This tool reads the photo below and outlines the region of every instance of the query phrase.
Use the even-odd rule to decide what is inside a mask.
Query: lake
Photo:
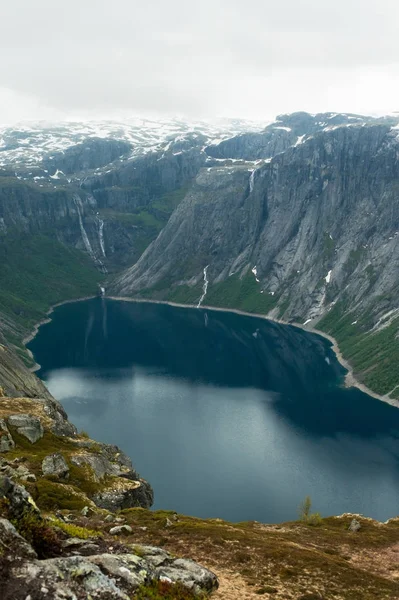
[[[313,509],[324,516],[346,512],[360,513],[382,520],[399,514],[399,410],[357,390],[343,388],[345,371],[337,361],[328,340],[294,327],[235,313],[97,298],[60,306],[54,311],[51,322],[40,327],[39,333],[29,346],[41,368],[38,374],[45,381],[53,395],[61,401],[73,423],[99,441],[116,444],[130,456],[136,469],[152,484],[155,494],[154,508],[171,509],[181,513],[202,517],[218,517],[233,521],[254,520],[272,523],[296,519],[298,506],[307,494],[313,499]]]

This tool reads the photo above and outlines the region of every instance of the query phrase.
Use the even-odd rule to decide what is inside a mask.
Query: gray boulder
[[[8,423],[9,425],[17,428],[17,432],[25,437],[33,444],[43,437],[44,431],[41,423],[39,418],[25,414],[20,414],[16,415],[12,415],[8,417]]]
[[[0,419],[0,453],[9,451],[15,449],[15,444],[4,420],[5,419]]]
[[[98,566],[90,562],[87,558],[80,556],[36,561],[14,566],[9,579],[11,583],[13,578],[18,578],[20,590],[26,595],[20,594],[21,599],[30,596],[32,600],[48,598],[71,600],[96,598],[96,600],[108,600],[112,599],[129,600],[128,596],[118,587],[114,580],[102,573]]]
[[[95,494],[92,499],[97,506],[113,512],[124,509],[137,507],[150,508],[153,502],[153,491],[149,483],[144,480],[134,481],[127,480],[123,486],[119,478],[119,485]]]
[[[0,499],[4,498],[8,500],[8,508],[11,518],[20,518],[25,513],[29,512],[40,518],[41,518],[40,512],[31,496],[23,486],[17,484],[7,477],[0,477]]]
[[[165,577],[173,581],[179,581],[186,587],[197,593],[204,591],[210,592],[218,588],[217,576],[193,561],[189,559],[175,559],[170,564],[163,565],[156,569],[157,576],[160,580]]]
[[[134,554],[119,555],[105,554],[95,556],[91,556],[88,560],[99,567],[103,573],[117,580],[119,585],[127,591],[132,591],[141,585],[147,583],[151,580],[156,578],[155,570],[149,565],[145,559]]]
[[[110,514],[105,517],[104,522],[109,523],[113,522],[115,519],[114,515]]]
[[[348,530],[355,533],[359,531],[361,529],[361,525],[359,521],[355,519],[353,519],[350,524]]]
[[[97,482],[104,478],[107,475],[119,477],[128,475],[132,471],[127,467],[125,467],[117,463],[114,463],[104,456],[100,454],[97,455],[93,454],[83,453],[81,454],[77,454],[71,457],[71,462],[76,465],[81,467],[87,465],[92,469],[94,477]]]
[[[67,463],[65,459],[61,453],[55,453],[44,458],[42,462],[42,470],[44,475],[48,475],[62,479],[69,479],[69,468]]]
[[[143,560],[153,568],[157,579],[168,579],[174,582],[180,582],[196,593],[203,591],[212,592],[218,588],[218,581],[216,575],[192,560],[187,559],[175,558],[170,554],[164,550],[158,547],[148,546],[135,546],[136,551],[139,553]]]
[[[91,555],[98,554],[100,549],[98,544],[96,544],[94,539],[69,538],[69,539],[63,541],[62,544],[63,549],[74,554],[87,556]]]
[[[196,593],[214,591],[218,586],[218,581],[214,574],[191,560],[177,559],[162,549],[150,546],[138,546],[135,553],[127,554],[94,554],[98,547],[92,540],[83,540],[71,538],[63,542],[63,552],[79,553],[75,556],[64,556],[50,559],[38,560],[35,552],[30,546],[16,531],[9,521],[0,518],[0,538],[11,560],[2,591],[5,598],[15,598],[15,585],[18,581],[18,598],[36,600],[52,599],[59,600],[109,600],[113,599],[129,600],[139,586],[158,579],[181,583]]]
[[[37,554],[24,538],[18,533],[13,525],[7,519],[0,518],[0,536],[2,551],[6,554],[8,558],[14,560],[17,556],[19,560],[24,559],[33,559],[37,558]]]
[[[54,399],[45,399],[43,400],[38,400],[38,402],[42,403],[45,414],[52,420],[51,431],[58,436],[62,436],[75,437],[77,430],[73,424],[69,422],[67,415],[60,402]]]
[[[128,525],[119,525],[121,526],[116,526],[110,529],[109,533],[112,535],[124,535],[128,534],[133,533],[133,532],[132,528]]]

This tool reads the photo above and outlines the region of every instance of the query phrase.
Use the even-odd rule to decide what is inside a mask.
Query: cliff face
[[[122,140],[106,139],[91,137],[86,141],[72,146],[61,152],[57,152],[45,157],[42,163],[43,169],[47,169],[51,177],[59,171],[66,175],[74,174],[98,168],[111,163],[124,155],[129,154],[132,148],[131,144]]]
[[[397,359],[396,335],[399,312],[396,300],[398,281],[398,131],[393,118],[374,119],[355,115],[295,113],[281,116],[262,131],[241,133],[215,144],[209,134],[194,129],[179,136],[162,136],[145,148],[137,149],[132,141],[94,138],[67,146],[62,153],[45,153],[35,158],[31,147],[23,160],[17,134],[9,139],[1,154],[3,169],[0,179],[0,252],[5,258],[10,247],[13,255],[38,236],[44,236],[39,245],[45,260],[33,282],[51,282],[57,270],[46,253],[55,243],[65,263],[70,249],[81,254],[70,256],[74,267],[67,276],[81,281],[78,287],[54,301],[93,292],[93,286],[84,285],[85,279],[103,280],[105,275],[131,267],[105,286],[113,293],[204,303],[235,307],[320,326],[337,337],[345,355],[354,360],[355,369],[374,390],[399,396],[399,381],[390,365]],[[9,306],[16,282],[3,265],[0,277],[4,282],[0,295],[0,321],[19,321],[31,308],[26,306],[26,290]],[[373,334],[369,340],[376,363],[365,355],[363,342],[369,331]],[[84,255],[97,271],[97,279],[82,262]],[[47,169],[49,160],[57,163]]]
[[[83,170],[77,179],[68,181],[66,175],[57,173],[56,179],[45,176],[40,184],[26,178],[18,178],[7,172],[0,173],[0,234],[4,237],[17,231],[27,234],[43,233],[56,238],[63,243],[88,253],[95,263],[105,265],[111,269],[133,262],[164,225],[172,211],[176,201],[171,194],[188,186],[206,161],[206,156],[198,146],[178,150],[180,143],[168,151],[135,158],[125,163],[112,164],[104,175],[95,170]],[[55,156],[50,160],[67,173],[71,170],[83,169],[86,164],[80,155],[85,152],[84,144],[82,148],[74,146],[59,157]],[[98,141],[88,154],[87,160],[97,164],[105,160],[104,155],[109,153],[109,143]]]
[[[303,112],[279,115],[274,123],[270,124],[261,132],[246,133],[227,139],[216,145],[207,146],[206,151],[209,156],[219,159],[244,159],[250,161],[272,157],[286,150],[290,147],[317,133],[343,125],[350,126],[355,124],[360,125],[381,122],[395,124],[395,119],[377,119],[351,114],[321,113],[313,115]]]
[[[354,308],[367,289],[377,296],[397,285],[397,261],[399,218],[397,189],[399,178],[397,133],[384,126],[341,128],[315,136],[299,146],[290,148],[256,170],[240,166],[218,167],[200,171],[193,187],[173,215],[168,224],[137,264],[120,278],[117,288],[122,292],[138,290],[158,282],[166,274],[177,278],[183,260],[192,261],[195,256],[196,265],[184,274],[184,279],[202,279],[202,270],[207,264],[210,283],[226,280],[231,274],[256,267],[256,275],[260,280],[259,292],[272,293],[283,299],[288,280],[295,289],[295,294],[285,311],[286,316],[305,318],[324,312],[328,304],[315,301],[314,294],[321,297],[327,289],[336,289],[329,297],[335,301],[345,288],[352,294]],[[364,270],[373,264],[378,276],[371,289]],[[331,269],[328,283],[325,278]]]
[[[208,283],[203,304],[226,304],[240,286],[250,286],[254,309],[289,320],[317,323],[322,317],[321,326],[334,333],[341,329],[342,338],[361,336],[374,328],[390,337],[390,351],[396,352],[392,343],[399,314],[397,295],[399,284],[399,154],[398,131],[384,124],[357,126],[336,126],[312,135],[272,158],[252,166],[236,163],[204,169],[198,175],[193,186],[164,229],[135,265],[118,278],[112,290],[121,295],[130,295],[153,289],[155,296],[169,298],[174,285],[173,299],[186,298],[193,302],[200,300],[204,276]],[[388,377],[379,388],[384,393],[391,392],[399,383],[395,377]],[[178,286],[186,291],[179,295]]]
[[[18,357],[7,345],[6,341],[0,331],[0,396],[10,396],[17,397],[24,396],[32,398],[51,398],[50,394],[44,385],[34,374],[29,371]]]

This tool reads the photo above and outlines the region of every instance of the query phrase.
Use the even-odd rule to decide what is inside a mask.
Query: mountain
[[[399,376],[393,366],[399,357],[396,340],[399,312],[397,303],[398,277],[398,117],[375,118],[342,113],[300,113],[281,115],[266,127],[245,122],[192,123],[176,120],[21,125],[0,130],[0,323],[4,334],[23,359],[29,361],[21,341],[54,303],[97,293],[99,284],[106,287],[107,293],[236,308],[318,328],[334,336],[362,382],[380,394],[399,397]]]
[[[203,149],[212,142],[222,140],[247,129],[262,129],[258,124],[226,120],[213,124],[203,122],[191,123],[180,120],[153,121],[136,119],[121,123],[114,122],[49,124],[39,123],[0,128],[0,325],[9,342],[15,347],[24,360],[28,360],[21,341],[37,321],[45,317],[51,305],[61,301],[96,293],[106,274],[116,272],[134,263],[163,227],[208,158]]]
[[[399,398],[399,376],[395,366],[399,358],[397,339],[399,320],[398,292],[399,288],[399,130],[394,120],[384,119],[373,120],[349,115],[308,115],[298,114],[280,117],[263,132],[239,136],[221,143],[211,152],[225,156],[215,164],[200,170],[191,188],[155,241],[147,249],[136,264],[117,278],[110,291],[116,295],[150,297],[177,301],[238,308],[320,328],[336,337],[345,356],[350,359],[359,378],[375,391]],[[250,147],[256,159],[249,163]],[[264,138],[264,146],[259,145],[259,136]],[[283,138],[286,148],[281,151]]]
[[[62,407],[24,364],[30,361],[22,340],[54,303],[97,293],[99,285],[106,287],[106,293],[242,309],[320,328],[333,334],[361,380],[381,394],[398,397],[399,179],[399,127],[395,118],[374,119],[354,114],[282,115],[265,128],[232,121],[219,127],[175,121],[155,122],[37,125],[1,129],[0,155],[0,586],[5,600],[62,598],[105,598],[194,598],[217,589],[214,598],[276,596],[309,600],[328,597],[389,599],[399,597],[395,565],[398,534],[398,518],[383,524],[351,514],[326,518],[302,512],[302,521],[271,526],[255,522],[233,524],[217,519],[203,520],[166,511],[149,511],[153,498],[151,486],[137,474],[129,458],[119,448],[91,440],[70,423]],[[207,567],[179,557],[184,553]]]

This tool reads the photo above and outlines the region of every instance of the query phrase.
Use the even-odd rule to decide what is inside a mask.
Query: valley
[[[397,330],[399,325],[397,298],[399,280],[398,119],[394,117],[374,118],[348,114],[282,114],[270,125],[233,121],[209,123],[131,121],[21,126],[0,131],[0,242],[1,266],[0,319],[5,337],[29,363],[21,341],[54,303],[97,293],[100,284],[110,296],[131,297],[237,309],[316,328],[334,337],[358,380],[375,393],[392,400],[399,398]]]
[[[140,560],[156,582],[162,571],[153,570],[153,551],[174,579],[222,598],[321,598],[333,591],[336,598],[392,598],[398,596],[394,554],[397,544],[397,520],[380,523],[396,512],[396,470],[397,407],[398,391],[399,185],[399,119],[328,113],[316,114],[281,115],[269,125],[233,121],[214,127],[201,123],[78,124],[42,125],[1,130],[0,154],[0,409],[2,446],[0,496],[2,523],[14,518],[14,493],[40,505],[34,510],[23,508],[33,523],[23,530],[24,521],[15,521],[25,541],[15,544],[15,531],[3,535],[17,564],[33,537],[29,527],[41,527],[36,539],[51,539],[54,546],[29,549],[30,568],[40,569],[47,586],[64,594],[64,583],[54,579],[51,563],[55,559],[78,594],[72,565],[78,564],[115,591],[107,556],[129,574],[118,581],[118,593],[148,594],[148,583],[134,565]],[[295,518],[298,504],[310,491],[321,514],[281,525],[260,525],[254,519],[273,523]],[[380,403],[357,389],[343,387],[345,371],[337,362],[330,343],[311,333],[315,328],[338,342],[334,350],[352,369],[346,379],[386,401]],[[42,473],[48,452],[58,452],[68,473],[67,480]],[[21,589],[32,587],[29,578],[15,568],[10,578],[0,555],[0,578],[12,598],[14,574]],[[44,436],[32,448],[13,423],[38,427]],[[151,485],[141,478],[115,443],[121,444],[155,488],[155,504]],[[37,323],[48,320],[50,307],[81,298],[92,298],[58,307],[33,341]],[[35,359],[43,363],[40,381],[31,371]],[[174,558],[176,552],[200,560],[202,565]],[[380,521],[349,513],[356,509]],[[89,589],[91,578],[83,576],[82,585]],[[66,419],[65,407],[80,431]],[[126,535],[111,539],[113,529]],[[18,483],[9,487],[7,473]]]

